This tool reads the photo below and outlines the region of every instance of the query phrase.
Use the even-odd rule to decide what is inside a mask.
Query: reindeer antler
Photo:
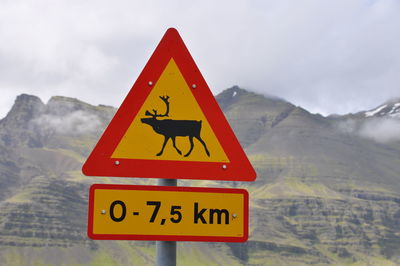
[[[153,118],[160,117],[168,117],[169,115],[169,101],[168,101],[170,97],[167,95],[165,96],[159,96],[159,97],[166,105],[166,110],[165,114],[157,114],[157,110],[153,109],[153,112],[155,113],[151,113],[147,110],[146,109],[145,115],[155,117]]]

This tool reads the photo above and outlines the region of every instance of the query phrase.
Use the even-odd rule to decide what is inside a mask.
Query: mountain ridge
[[[234,100],[246,95],[261,96],[266,104],[274,104],[278,102],[282,103],[286,103],[291,106],[300,110],[303,110],[310,114],[320,117],[328,118],[331,117],[342,117],[351,116],[359,114],[364,114],[376,110],[385,105],[395,105],[399,106],[400,102],[400,97],[393,97],[378,105],[374,108],[367,110],[361,110],[354,113],[344,114],[329,114],[325,116],[317,113],[312,113],[301,107],[289,102],[284,99],[274,95],[264,94],[248,91],[236,85],[224,90],[215,96],[222,110],[226,110],[235,102]],[[101,104],[95,106],[82,101],[74,97],[62,96],[53,96],[45,103],[37,96],[24,93],[17,96],[15,102],[6,116],[0,119],[0,123],[6,121],[15,113],[19,113],[19,109],[23,106],[28,106],[24,108],[32,109],[28,111],[34,115],[43,111],[43,106],[50,105],[57,103],[71,104],[70,108],[75,105],[76,110],[94,107],[117,109],[117,107]]]

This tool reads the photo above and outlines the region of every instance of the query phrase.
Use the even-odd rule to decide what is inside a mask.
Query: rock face
[[[255,94],[235,86],[222,92],[216,98],[258,173],[257,181],[251,183],[239,182],[181,181],[183,185],[227,187],[243,187],[249,191],[251,204],[250,217],[250,240],[245,243],[187,243],[178,246],[178,263],[189,264],[194,261],[204,264],[278,265],[315,264],[345,264],[376,265],[400,263],[400,139],[390,138],[383,141],[362,133],[367,121],[374,119],[396,119],[380,116],[381,111],[373,110],[352,115],[328,117],[313,114],[282,99]],[[115,108],[104,106],[92,106],[75,99],[64,97],[53,97],[46,105],[36,96],[20,95],[7,116],[0,124],[0,265],[43,263],[57,264],[62,257],[65,264],[113,263],[117,265],[154,263],[154,242],[91,241],[86,237],[87,196],[90,183],[132,183],[132,180],[117,178],[92,178],[82,176],[80,167],[114,113]],[[134,179],[133,184],[152,184],[154,180]],[[372,118],[366,116],[367,112],[375,112]],[[390,112],[397,102],[393,101]]]
[[[114,108],[102,106],[95,107],[71,98],[61,97],[54,97],[45,105],[37,96],[19,95],[9,113],[0,123],[0,245],[11,247],[70,247],[76,245],[82,245],[91,248],[96,246],[93,241],[89,241],[84,232],[86,227],[87,192],[88,184],[74,180],[79,173],[84,157],[88,155],[93,144],[114,113]],[[0,258],[0,265],[12,264],[7,261],[2,262]]]
[[[12,147],[16,147],[22,144],[32,147],[37,146],[37,144],[32,135],[28,132],[30,124],[30,121],[38,116],[42,113],[45,106],[42,102],[38,97],[24,94],[22,94],[16,98],[15,102],[12,108],[5,118],[1,120],[0,127],[0,142],[7,146]]]

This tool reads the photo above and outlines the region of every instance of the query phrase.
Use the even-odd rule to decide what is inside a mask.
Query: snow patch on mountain
[[[394,99],[390,101],[389,101],[382,105],[372,110],[364,112],[364,118],[381,117],[400,118],[400,104],[399,99]]]
[[[400,103],[395,103],[392,107],[391,111],[389,112],[389,116],[396,118],[400,118]]]
[[[377,114],[381,111],[387,107],[387,105],[382,105],[384,106],[381,106],[371,111],[369,111],[365,112],[365,117],[371,117]]]

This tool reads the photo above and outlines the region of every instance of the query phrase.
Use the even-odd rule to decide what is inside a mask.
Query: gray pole
[[[156,241],[156,252],[157,256],[156,263],[157,261],[157,266],[176,266],[176,241]],[[177,186],[177,180],[175,179],[159,179],[157,184],[160,186]]]

